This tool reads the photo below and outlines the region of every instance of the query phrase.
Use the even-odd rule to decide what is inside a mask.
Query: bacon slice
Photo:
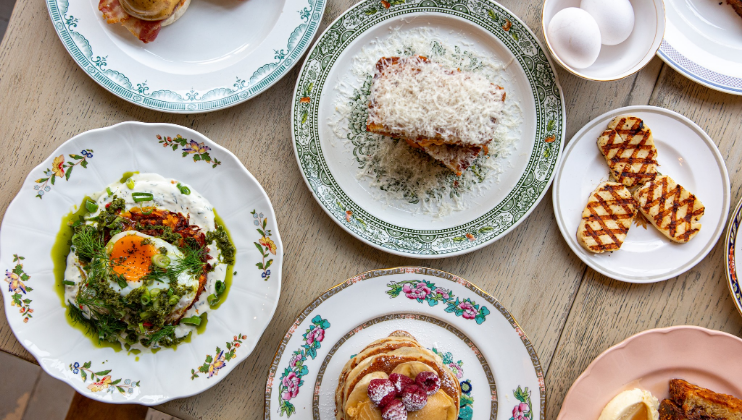
[[[161,28],[161,21],[145,21],[131,16],[126,13],[121,6],[118,0],[100,0],[98,9],[103,13],[103,16],[108,24],[120,23],[135,36],[140,40],[145,43],[151,42],[155,40]]]

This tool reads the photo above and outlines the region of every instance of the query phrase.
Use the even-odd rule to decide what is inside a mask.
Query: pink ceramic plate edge
[[[614,396],[625,390],[635,388],[645,389],[661,400],[668,397],[668,381],[676,377],[716,391],[742,397],[742,363],[730,363],[742,354],[742,339],[727,333],[694,326],[676,326],[665,328],[648,330],[630,337],[600,354],[574,382],[565,397],[557,420],[596,420],[604,407]]]

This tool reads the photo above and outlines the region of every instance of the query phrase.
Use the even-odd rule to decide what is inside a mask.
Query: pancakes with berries
[[[336,418],[340,420],[457,420],[461,393],[459,382],[455,376],[443,363],[438,355],[422,347],[412,335],[403,331],[396,331],[389,336],[373,342],[347,362],[341,373],[336,394]]]

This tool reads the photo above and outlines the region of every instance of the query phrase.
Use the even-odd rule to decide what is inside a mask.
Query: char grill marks
[[[636,204],[628,190],[624,185],[612,182],[604,182],[591,195],[582,216],[582,220],[577,233],[578,239],[582,246],[591,252],[600,253],[619,249],[623,244],[636,212]]]
[[[678,184],[668,176],[662,176],[646,184],[635,192],[635,197],[643,214],[664,234],[673,241],[683,243],[687,242],[699,232],[702,224],[696,223],[704,214],[705,208],[701,202],[694,195]]]
[[[635,186],[654,179],[656,175],[657,157],[657,151],[655,147],[651,130],[645,126],[641,119],[634,117],[618,117],[609,124],[608,130],[604,131],[598,140],[598,145],[608,164],[614,178],[619,182],[629,187]]]

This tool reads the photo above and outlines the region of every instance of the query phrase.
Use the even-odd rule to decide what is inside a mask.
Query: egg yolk
[[[151,258],[159,252],[155,246],[149,243],[141,243],[146,239],[136,235],[127,235],[117,240],[114,245],[110,256],[112,263],[114,272],[123,275],[128,282],[137,282],[150,272]]]

